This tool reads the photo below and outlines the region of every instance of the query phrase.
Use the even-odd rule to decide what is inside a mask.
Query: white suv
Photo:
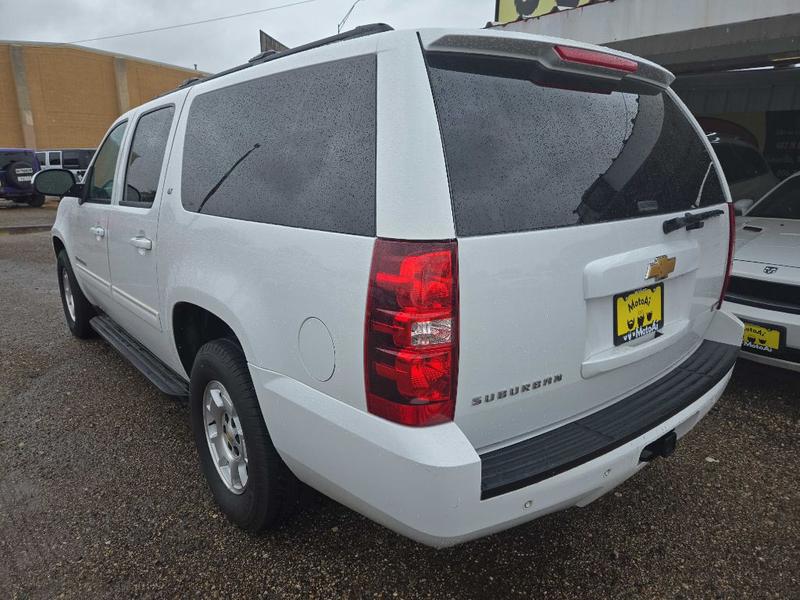
[[[441,547],[494,532],[564,507],[587,504],[625,480],[654,458],[667,455],[724,392],[741,343],[742,323],[718,308],[731,262],[732,216],[718,162],[697,124],[670,88],[671,74],[648,61],[575,42],[494,31],[392,31],[386,26],[369,26],[282,53],[261,55],[241,67],[202,79],[128,112],[113,124],[80,186],[64,171],[44,171],[35,182],[42,192],[64,196],[52,234],[67,323],[78,338],[97,331],[167,394],[189,396],[199,458],[215,499],[233,522],[251,531],[274,525],[293,506],[299,480],[406,536]]]

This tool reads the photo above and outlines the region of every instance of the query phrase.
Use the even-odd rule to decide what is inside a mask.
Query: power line
[[[191,26],[201,24],[230,19],[250,15],[272,11],[299,5],[315,2],[317,0],[300,0],[295,2],[274,6],[269,8],[245,12],[237,14],[206,19],[193,22],[173,25],[132,32],[79,40],[63,43],[70,44],[74,44],[105,40],[137,35],[147,33],[156,32]]]

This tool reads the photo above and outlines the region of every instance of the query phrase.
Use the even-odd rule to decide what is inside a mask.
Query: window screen
[[[370,55],[283,72],[202,94],[192,102],[186,131],[182,175],[182,203],[187,210],[231,218],[297,227],[371,236],[375,234],[376,58]]]
[[[470,236],[561,227],[661,214],[725,201],[719,180],[700,136],[669,96],[657,89],[594,89],[589,77],[565,85],[551,73],[531,67],[532,62],[429,55],[430,77],[445,150],[457,235]]]
[[[137,123],[128,157],[124,198],[121,204],[144,207],[148,207],[152,205],[155,199],[165,154],[166,146],[175,110],[173,106],[169,106],[146,113],[140,117]]]

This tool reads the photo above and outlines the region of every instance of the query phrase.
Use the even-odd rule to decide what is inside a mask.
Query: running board
[[[188,382],[165,364],[125,331],[107,315],[102,314],[91,318],[90,324],[97,334],[107,342],[144,375],[164,394],[177,397],[185,397],[189,396]]]

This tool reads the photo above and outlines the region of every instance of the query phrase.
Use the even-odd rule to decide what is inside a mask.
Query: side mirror
[[[63,197],[75,184],[75,180],[74,176],[69,170],[63,169],[48,169],[34,174],[32,182],[36,192],[40,194],[52,196]]]
[[[740,199],[734,202],[734,211],[735,215],[740,216],[744,215],[753,205],[755,202],[751,199]]]

